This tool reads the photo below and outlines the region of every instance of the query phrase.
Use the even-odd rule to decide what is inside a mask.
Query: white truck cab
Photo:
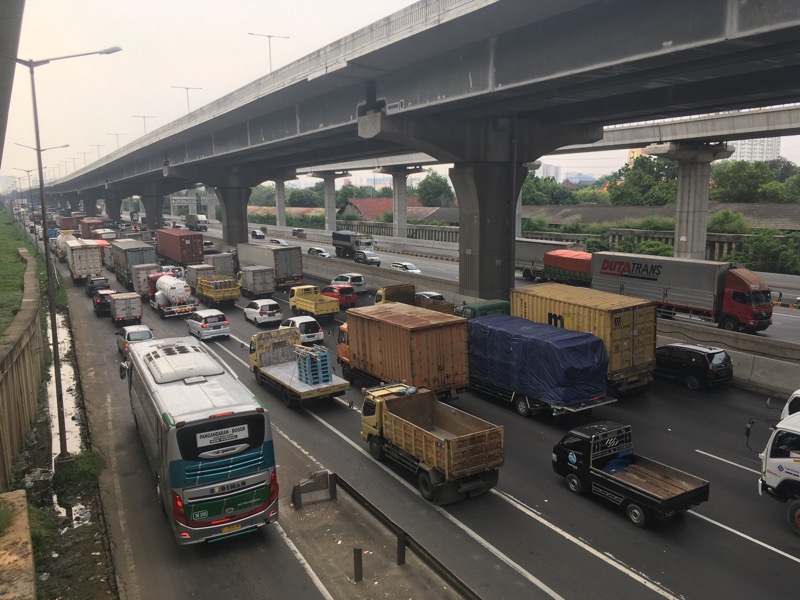
[[[786,419],[792,415],[800,413],[800,389],[793,392],[785,404],[781,414],[781,420]]]

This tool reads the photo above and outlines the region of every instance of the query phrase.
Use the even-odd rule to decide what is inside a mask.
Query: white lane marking
[[[488,542],[467,526],[448,513],[437,506],[431,505],[432,508],[459,528],[472,538],[488,551],[551,597],[557,600],[563,600],[563,597],[558,594],[541,581]],[[307,410],[305,412],[351,446],[358,452],[371,459],[369,453],[363,448],[355,443],[311,411]],[[385,466],[379,463],[375,464],[380,467],[389,475],[402,485],[416,493],[416,489]]]
[[[116,441],[115,430],[113,426],[111,406],[112,402],[111,395],[107,394],[106,402],[107,412],[107,427],[109,439],[109,449],[110,463],[115,499],[119,509],[116,518],[119,524],[121,541],[126,566],[131,579],[126,578],[126,582],[120,586],[123,597],[132,600],[137,600],[141,598],[133,555],[132,546],[127,530],[127,521],[125,515],[124,505],[119,478],[116,451]],[[116,583],[120,583],[118,575]]]
[[[517,500],[511,501],[512,497],[496,490],[491,490],[522,512],[531,516],[538,521],[612,566],[664,597],[672,599],[677,598],[646,578],[627,568],[622,564],[592,548],[586,544],[537,515],[534,511]],[[436,505],[431,507],[463,531],[483,547],[525,578],[554,599],[562,599],[562,597],[540,580],[526,570],[470,528],[447,512]],[[307,414],[316,420],[364,456],[372,457],[362,446],[358,445],[311,411],[304,409]],[[416,494],[416,489],[406,481],[382,464],[375,463],[399,483]],[[282,436],[288,440],[300,450],[308,454],[300,445],[291,440],[284,434],[280,432]],[[226,349],[222,348],[237,360],[246,366],[245,362]]]
[[[695,449],[695,453],[696,452],[709,457],[728,464],[750,472],[755,474],[760,475],[759,471],[744,466],[729,460],[720,457],[698,449]]]
[[[328,592],[321,581],[305,559],[301,553],[288,536],[278,521],[274,525],[278,530],[281,538],[288,547],[298,561],[303,567],[307,574],[323,597],[327,600],[334,600],[333,596]]]
[[[678,599],[675,595],[640,573],[634,571],[611,556],[599,551],[542,517],[540,513],[507,493],[492,488],[491,492],[505,501],[515,508],[584,550],[641,584],[665,598]]]
[[[776,553],[797,563],[800,564],[800,558],[794,556],[758,540],[747,535],[721,523],[720,523],[690,509],[688,513],[719,527],[766,549]]]

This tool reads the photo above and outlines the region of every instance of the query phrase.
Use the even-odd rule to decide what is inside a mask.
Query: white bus
[[[132,411],[156,485],[157,496],[168,516],[178,544],[187,544],[218,540],[248,532],[278,520],[278,485],[276,477],[274,452],[268,411],[210,349],[191,337],[143,341],[129,346],[127,361],[120,365],[120,377],[127,380]]]

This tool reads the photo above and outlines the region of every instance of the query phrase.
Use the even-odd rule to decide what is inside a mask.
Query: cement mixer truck
[[[196,298],[192,296],[190,288],[186,282],[166,273],[153,273],[148,278],[148,295],[151,308],[159,313],[161,319],[181,315],[185,315],[194,311],[198,305]]]
[[[56,239],[56,245],[55,254],[58,259],[58,261],[62,263],[67,262],[67,242],[72,241],[77,239],[75,235],[66,233],[60,233]]]

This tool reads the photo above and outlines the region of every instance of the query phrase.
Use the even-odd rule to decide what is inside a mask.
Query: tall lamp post
[[[190,110],[189,95],[189,91],[192,90],[202,90],[203,88],[196,87],[178,86],[174,86],[173,84],[172,88],[179,89],[184,89],[186,93],[187,109],[187,114],[191,112]]]
[[[39,190],[42,218],[42,230],[44,241],[45,258],[47,271],[47,287],[53,351],[55,383],[60,450],[59,454],[56,458],[56,464],[70,460],[70,456],[67,448],[65,426],[65,419],[61,379],[61,368],[58,344],[58,333],[56,319],[55,295],[47,230],[47,217],[45,200],[41,142],[40,135],[34,71],[36,67],[42,66],[54,61],[98,54],[111,54],[122,50],[118,45],[102,50],[56,57],[37,61],[14,58],[15,62],[28,68],[30,73],[32,102],[39,181]]]
[[[15,168],[13,169],[25,172],[26,172],[28,180],[29,188],[29,190],[30,204],[33,205],[32,189],[31,178],[30,173],[34,171],[36,169],[25,169]]]
[[[247,33],[250,35],[264,37],[268,38],[268,46],[269,68],[269,72],[272,73],[271,49],[271,39],[273,38],[290,39],[289,36],[284,36],[274,35],[255,33]]]

